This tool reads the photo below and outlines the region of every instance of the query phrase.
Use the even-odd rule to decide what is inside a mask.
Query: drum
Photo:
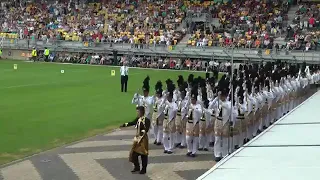
[[[241,119],[241,132],[247,132],[248,122],[247,118],[243,117],[243,119]]]
[[[238,118],[235,122],[235,124],[233,128],[233,132],[232,130],[233,134],[234,135],[239,135],[241,131],[241,120],[239,119]]]
[[[210,122],[207,126],[206,129],[206,133],[209,134],[213,133],[214,132],[214,128],[215,118],[213,115]]]
[[[167,119],[165,119],[163,123],[163,131],[166,133],[175,133],[176,131],[175,125],[175,121],[174,119],[170,121]]]
[[[223,125],[223,121],[221,120],[216,119],[214,125],[214,132],[216,136],[222,136]]]
[[[231,131],[230,132],[230,127],[228,123],[225,123],[222,128],[222,136],[225,137],[230,137]]]
[[[177,115],[175,119],[175,124],[176,132],[178,132],[182,133],[182,128],[181,115]]]
[[[260,123],[261,117],[261,110],[259,109],[255,112],[254,117],[255,115],[254,120],[254,124],[256,124]]]
[[[158,112],[154,112],[152,116],[152,123],[153,125],[157,125]]]
[[[202,119],[201,119],[199,123],[199,131],[200,135],[206,135],[206,121]]]
[[[188,121],[186,125],[186,135],[189,136],[199,137],[199,124],[198,122],[195,126],[193,123],[193,122]]]

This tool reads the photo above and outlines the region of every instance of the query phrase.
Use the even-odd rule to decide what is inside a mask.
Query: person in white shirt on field
[[[127,92],[128,75],[129,69],[127,65],[127,64],[126,60],[124,63],[123,61],[123,67],[122,65],[120,69],[121,79],[121,92]]]

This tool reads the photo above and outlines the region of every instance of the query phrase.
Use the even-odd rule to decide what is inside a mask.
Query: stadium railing
[[[89,53],[101,53],[117,51],[120,54],[127,54],[148,55],[152,54],[158,56],[179,57],[215,59],[230,60],[233,55],[238,60],[248,61],[252,60],[274,60],[278,59],[292,61],[299,61],[320,62],[320,51],[303,51],[295,50],[291,51],[283,50],[277,51],[272,49],[268,50],[256,49],[247,49],[227,47],[214,47],[208,48],[204,47],[184,46],[186,45],[169,46],[157,44],[147,45],[149,46],[144,45],[141,49],[140,45],[136,46],[125,43],[96,43],[92,42],[87,44],[81,42],[65,41],[42,40],[10,39],[1,39],[3,49],[19,49],[30,50],[34,47],[41,50],[46,47],[54,51],[88,52]]]

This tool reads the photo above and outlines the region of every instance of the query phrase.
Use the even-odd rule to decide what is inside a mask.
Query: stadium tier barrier
[[[232,54],[233,54],[235,60],[244,61],[271,61],[279,59],[290,61],[307,61],[311,63],[320,63],[320,51],[291,51],[270,49],[242,48],[222,47],[208,48],[204,47],[184,46],[149,45],[149,46],[144,45],[143,47],[125,43],[102,43],[96,44],[92,42],[87,42],[84,46],[84,43],[64,41],[30,40],[23,40],[17,39],[12,42],[11,39],[2,39],[3,57],[12,59],[14,57],[18,59],[25,59],[29,56],[21,56],[22,53],[28,54],[34,46],[37,50],[42,50],[46,47],[52,51],[81,53],[82,52],[91,54],[96,53],[107,53],[111,54],[116,51],[118,55],[127,54],[153,56],[176,57],[221,60],[231,60]],[[19,53],[15,54],[17,50]]]

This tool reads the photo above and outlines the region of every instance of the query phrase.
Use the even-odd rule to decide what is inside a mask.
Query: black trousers
[[[128,75],[124,75],[126,76],[121,76],[121,92],[125,91],[126,93],[127,91],[127,87],[128,79]]]
[[[132,154],[132,160],[134,165],[134,169],[136,170],[140,170],[140,166],[138,158],[139,156],[141,157],[142,167],[141,171],[142,171],[146,172],[148,161],[148,156],[146,155],[144,155],[134,152]]]
[[[44,58],[45,56],[45,62],[48,62],[49,60],[49,55],[45,55]]]

